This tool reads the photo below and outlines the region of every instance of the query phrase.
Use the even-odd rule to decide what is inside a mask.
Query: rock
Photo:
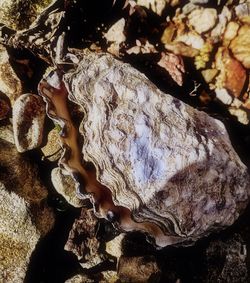
[[[61,154],[61,147],[59,137],[59,133],[57,129],[55,128],[49,132],[47,139],[47,142],[45,146],[41,148],[41,150],[43,153],[45,158],[50,161],[52,162],[56,161],[60,158]]]
[[[111,255],[117,258],[120,258],[123,253],[122,250],[122,242],[125,236],[126,235],[122,233],[110,241],[106,242],[106,252]]]
[[[38,1],[24,0],[14,1],[16,0],[1,0],[0,3],[1,7],[0,14],[0,22],[14,29],[21,29],[28,28],[30,24],[34,21],[37,15],[41,13],[42,10],[52,2],[52,0],[47,0],[43,1],[39,0]]]
[[[217,240],[212,242],[209,246],[206,251],[206,259],[208,266],[208,274],[205,282],[224,282],[243,283],[248,282],[247,250],[246,245],[243,240],[239,234],[235,234],[227,240]]]
[[[40,237],[39,233],[33,222],[32,215],[29,209],[29,206],[25,200],[13,192],[8,192],[1,182],[0,184],[0,281],[8,283],[18,283],[24,282],[24,280],[30,257]]]
[[[231,107],[228,109],[231,115],[236,116],[237,120],[241,123],[245,125],[248,125],[249,123],[248,111],[245,109],[239,109],[236,107]]]
[[[29,159],[19,154],[16,150],[14,145],[1,139],[0,140],[0,147],[1,151],[0,158],[0,180],[5,186],[7,190],[16,194],[20,197],[26,201],[32,214],[32,218],[39,232],[42,236],[46,234],[53,226],[54,222],[54,215],[52,209],[50,209],[46,203],[47,191],[38,178],[38,174],[37,167],[31,163]]]
[[[9,56],[6,50],[2,46],[0,49],[0,91],[6,95],[9,99],[10,101],[12,106],[17,98],[22,94],[23,90],[22,84],[20,79],[17,76],[9,61]]]
[[[216,76],[218,74],[218,70],[216,69],[205,69],[207,70],[202,70],[201,72],[203,77],[206,82],[206,83],[210,83]]]
[[[101,278],[99,282],[102,283],[119,283],[119,278],[116,271],[103,271],[105,272],[101,272],[102,276],[102,280]]]
[[[108,42],[114,42],[118,44],[118,45],[126,40],[126,38],[124,34],[125,23],[125,19],[123,18],[119,19],[114,25],[112,25],[108,31],[104,36]]]
[[[250,25],[244,25],[239,29],[238,34],[235,38],[234,38],[229,46],[235,58],[242,63],[245,68],[250,68],[250,39],[249,35],[250,31]]]
[[[5,119],[8,115],[10,111],[11,107],[10,109],[10,104],[6,96],[1,93],[0,94],[0,120]]]
[[[80,217],[75,221],[71,230],[66,244],[65,245],[65,250],[73,252],[79,260],[82,267],[88,269],[93,267],[99,264],[103,261],[103,255],[100,249],[100,243],[96,236],[96,233],[98,229],[98,220],[95,216],[92,210],[89,210],[85,208],[82,208]]]
[[[231,56],[228,49],[226,48],[220,47],[217,52],[216,55],[216,59],[215,66],[216,64],[216,69],[220,71],[219,75],[216,78],[216,84],[221,87],[224,88],[231,94],[236,98],[240,96],[246,81],[247,76],[245,68],[243,67],[241,63]]]
[[[222,103],[226,105],[230,105],[232,103],[233,99],[228,93],[226,89],[222,88],[223,89],[217,89],[215,90],[216,96],[216,98],[222,102]]]
[[[155,282],[155,283],[159,282],[160,276],[160,271],[157,265],[156,260],[154,256],[134,257],[129,257],[121,256],[120,260],[119,260],[117,269],[118,271],[118,277],[120,278],[121,282],[135,282],[139,283],[148,282]]]
[[[189,22],[199,34],[201,34],[208,31],[213,28],[216,22],[217,18],[217,13],[216,9],[208,8],[204,8],[206,9],[197,9],[192,11],[188,16]]]
[[[243,1],[247,3],[242,3],[236,6],[235,7],[234,9],[238,19],[242,22],[245,23],[250,24],[250,2],[248,1]]]
[[[95,283],[95,281],[91,279],[86,275],[81,274],[77,274],[79,275],[76,275],[71,278],[66,280],[65,283]]]
[[[41,145],[43,137],[43,130],[46,112],[45,109],[45,105],[41,97],[37,95],[32,94],[24,94],[19,97],[15,102],[13,108],[13,122],[14,138],[16,147],[19,152],[22,152],[37,148]]]
[[[69,175],[65,175],[63,174],[63,170],[59,168],[54,168],[51,173],[51,178],[53,185],[57,192],[63,196],[69,204],[70,204],[75,207],[81,207],[84,205],[84,201],[78,198],[76,194],[75,182],[71,176]]]
[[[9,124],[7,125],[1,126],[0,129],[0,139],[1,139],[8,142],[9,143],[10,143],[14,145],[15,143],[14,144],[13,128],[11,124]]]

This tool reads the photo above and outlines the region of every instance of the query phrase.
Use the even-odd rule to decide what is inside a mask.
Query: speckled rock
[[[0,48],[0,91],[6,95],[10,100],[12,107],[13,105],[15,100],[22,94],[23,90],[22,83],[20,79],[17,76],[9,61],[9,56],[5,48],[1,47]]]
[[[60,168],[54,168],[51,173],[51,178],[53,185],[57,192],[63,196],[69,204],[70,204],[75,207],[81,207],[84,205],[84,201],[78,198],[76,194],[75,182],[71,176],[63,174],[63,170]]]
[[[235,234],[229,238],[225,240],[217,240],[212,242],[209,246],[206,251],[206,259],[208,266],[208,272],[206,282],[224,282],[243,283],[248,282],[247,251],[246,244],[242,238],[239,234]]]
[[[45,105],[41,97],[37,95],[32,94],[24,94],[19,97],[15,102],[13,109],[13,126],[15,143],[18,151],[22,152],[36,148],[40,146],[42,142],[43,136],[43,130],[46,112],[45,109]]]
[[[52,209],[48,207],[46,202],[47,192],[46,188],[44,187],[39,179],[38,174],[37,167],[31,163],[29,159],[21,155],[16,151],[16,147],[12,144],[0,138],[0,180],[5,186],[7,190],[16,194],[20,197],[26,201],[33,216],[33,221],[37,229],[41,235],[45,235],[53,226],[54,222],[54,215]]]
[[[30,214],[29,206],[23,198],[12,192],[8,192],[1,182],[0,185],[0,282],[13,283],[13,282],[18,283],[24,282],[25,275],[31,254],[35,248],[36,244],[40,237],[39,233],[33,222],[31,212]]]
[[[156,260],[154,256],[134,257],[126,257],[122,256],[119,261],[117,269],[118,269],[118,277],[120,278],[121,282],[135,282],[139,283],[148,282],[155,282],[155,283],[159,282],[160,276],[160,271],[157,265]]]

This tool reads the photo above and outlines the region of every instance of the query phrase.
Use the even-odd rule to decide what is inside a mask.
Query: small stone
[[[51,173],[51,178],[53,185],[58,193],[62,195],[66,200],[68,203],[75,207],[82,207],[84,203],[83,200],[79,199],[76,194],[75,182],[71,176],[69,175],[64,175],[62,169],[58,168],[54,168]]]
[[[10,143],[14,145],[15,143],[14,144],[13,128],[11,124],[3,126],[0,127],[0,139],[1,139]]]
[[[47,144],[43,147],[41,149],[43,153],[45,158],[52,162],[55,161],[56,161],[60,158],[61,154],[60,148],[61,149],[60,143],[58,130],[55,128],[49,132],[47,139]]]
[[[121,234],[110,241],[106,243],[106,252],[111,255],[117,258],[119,258],[122,254],[122,242],[124,238],[125,234],[121,233],[123,234]]]
[[[230,105],[232,103],[233,99],[228,93],[226,89],[222,88],[224,89],[216,89],[215,91],[217,99],[219,99],[223,104]]]
[[[0,91],[6,95],[10,100],[12,106],[17,98],[22,94],[23,89],[21,81],[17,76],[11,65],[9,61],[9,56],[7,52],[4,48],[1,47],[0,50]]]
[[[0,120],[5,119],[8,115],[10,111],[10,105],[8,101],[6,96],[2,94],[0,94]]]
[[[215,9],[209,8],[205,8],[207,9],[200,9],[194,10],[189,14],[188,19],[189,17],[189,22],[199,34],[206,32],[214,27],[215,24],[217,19],[217,12]]]
[[[91,279],[86,275],[82,274],[77,274],[79,275],[76,275],[71,278],[66,280],[65,283],[94,283],[95,281]]]
[[[232,41],[229,47],[231,50],[235,58],[242,63],[245,68],[250,68],[250,36],[249,38],[250,30],[250,25],[244,25],[239,29],[238,34]]]
[[[101,273],[103,278],[101,280],[100,278],[100,283],[117,283],[119,282],[119,278],[116,271],[112,271],[108,270],[109,271],[105,271]]]
[[[134,257],[129,257],[121,256],[121,257],[118,263],[118,275],[121,281],[124,282],[135,282],[139,283],[148,282],[159,282],[160,276],[160,271],[157,265],[156,260],[154,256]]]
[[[229,22],[226,28],[223,39],[223,45],[226,46],[230,43],[230,41],[236,37],[239,27],[239,24],[236,22],[230,21],[232,22]]]
[[[246,244],[243,240],[240,234],[235,234],[229,238],[225,240],[220,240],[212,241],[206,251],[206,261],[208,264],[208,273],[205,282],[248,282],[247,249]]]
[[[88,269],[93,267],[99,264],[104,260],[103,255],[100,250],[100,243],[96,236],[96,232],[98,229],[98,220],[95,216],[92,210],[90,210],[83,208],[80,215],[79,219],[75,220],[72,228],[69,234],[68,240],[64,248],[65,250],[73,252],[77,257],[82,267]]]
[[[230,114],[237,117],[237,120],[241,123],[245,125],[248,125],[249,123],[248,113],[243,109],[239,109],[235,107],[230,107],[229,110]]]
[[[24,94],[19,97],[16,101],[13,107],[13,126],[15,143],[18,151],[23,152],[39,147],[41,145],[43,136],[43,130],[46,112],[45,109],[45,104],[40,96],[28,93],[29,94]]]
[[[214,69],[205,69],[207,70],[202,70],[201,72],[203,77],[206,82],[206,83],[210,83],[215,77],[218,73],[218,70]]]
[[[125,41],[126,38],[123,32],[125,27],[125,19],[123,18],[119,20],[112,26],[110,28],[106,34],[103,36],[105,37],[107,41],[111,42],[115,42],[115,43],[119,44]]]

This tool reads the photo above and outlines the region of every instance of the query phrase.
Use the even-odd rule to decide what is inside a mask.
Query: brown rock
[[[68,240],[65,246],[65,250],[73,252],[78,258],[81,262],[81,266],[88,269],[95,266],[103,261],[103,256],[99,249],[100,247],[100,243],[96,236],[96,232],[98,228],[98,219],[94,216],[93,210],[89,210],[85,208],[83,208],[79,219],[75,220],[71,231],[70,231]]]
[[[22,152],[36,148],[40,146],[42,142],[43,134],[43,129],[45,118],[46,113],[45,109],[45,105],[41,97],[37,95],[32,94],[24,94],[19,97],[15,102],[13,108],[13,126],[15,143],[18,151]]]
[[[78,198],[76,194],[75,182],[71,176],[63,174],[63,170],[59,168],[54,168],[51,173],[51,178],[53,185],[58,193],[62,195],[66,200],[68,203],[75,207],[81,207],[84,205],[84,201]]]
[[[0,120],[5,119],[9,113],[10,111],[10,106],[9,101],[8,101],[6,96],[0,93]]]
[[[18,78],[9,61],[9,56],[7,52],[4,48],[1,47],[0,50],[0,91],[6,95],[7,95],[10,100],[11,104],[12,105],[13,105],[15,100],[22,94],[23,90],[22,84],[20,79]]]
[[[159,282],[160,272],[155,259],[154,256],[134,257],[128,257],[122,256],[119,261],[118,264],[118,275],[122,283],[123,282],[135,282],[139,283],[146,282]]]
[[[15,193],[22,198],[29,204],[29,208],[32,213],[34,222],[41,235],[45,235],[52,227],[54,223],[54,215],[52,209],[49,208],[46,203],[45,200],[47,196],[47,191],[38,178],[38,174],[36,166],[32,164],[28,159],[18,153],[14,145],[1,139],[0,140],[0,147],[1,151],[0,158],[0,180],[5,186],[7,190]]]
[[[249,38],[250,30],[250,25],[244,24],[239,30],[237,37],[235,37],[232,41],[230,45],[230,48],[235,58],[241,62],[245,68],[250,68],[250,36]]]

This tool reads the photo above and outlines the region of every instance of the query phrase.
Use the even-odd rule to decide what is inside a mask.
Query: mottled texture
[[[24,152],[38,147],[41,145],[43,136],[43,130],[46,112],[45,111],[45,104],[40,96],[28,93],[29,94],[24,94],[19,97],[15,102],[13,108],[13,122],[14,138],[16,147],[19,152]]]
[[[217,240],[212,242],[207,249],[206,254],[206,259],[208,266],[208,272],[207,277],[205,282],[224,282],[241,283],[248,282],[247,252],[247,247],[241,236],[239,234],[235,234],[228,239],[224,240]]]
[[[12,192],[10,193],[6,190],[2,183],[0,183],[0,282],[13,283],[19,283],[23,282],[31,254],[35,247],[40,235],[32,221],[32,219],[28,205],[23,198]]]
[[[47,191],[46,189],[39,179],[38,174],[37,166],[31,163],[29,159],[24,156],[20,155],[16,150],[15,146],[7,141],[5,141],[0,138],[0,180],[5,186],[8,191],[16,194],[23,199],[29,204],[29,208],[33,216],[32,220],[35,224],[37,229],[43,237],[52,227],[54,223],[54,215],[52,209],[48,207],[47,202],[46,204]],[[0,131],[1,133],[1,126]]]
[[[84,56],[77,69],[64,75],[64,81],[69,93],[69,99],[80,105],[86,114],[80,127],[80,131],[84,138],[84,143],[82,149],[84,159],[93,163],[97,171],[97,179],[111,191],[114,203],[130,209],[135,220],[140,222],[149,221],[157,224],[164,231],[165,236],[154,234],[157,244],[162,246],[179,242],[189,242],[232,224],[246,206],[248,202],[249,184],[249,178],[246,167],[240,160],[232,147],[227,133],[222,123],[168,95],[160,91],[142,74],[127,64],[121,63],[109,55],[101,54],[90,54]]]
[[[245,68],[250,68],[250,39],[249,35],[250,31],[250,25],[244,25],[239,29],[237,37],[235,37],[232,41],[230,45],[230,48],[235,58],[241,62]]]
[[[82,208],[80,218],[75,221],[71,231],[70,231],[68,240],[65,246],[65,250],[73,252],[77,256],[80,261],[83,268],[89,268],[93,267],[97,265],[103,261],[103,257],[100,251],[100,241],[96,238],[96,233],[98,229],[98,220],[95,216],[92,210],[87,210],[86,208]]]
[[[52,170],[51,174],[51,178],[53,185],[58,193],[62,195],[67,201],[70,204],[75,207],[82,207],[84,203],[83,204],[83,200],[81,200],[77,197],[76,193],[75,182],[71,176],[63,174],[63,170],[57,167]]]
[[[17,76],[11,64],[10,63],[10,59],[8,54],[5,48],[1,47],[0,48],[0,91],[4,93],[10,99],[11,105],[13,105],[15,101],[21,94],[23,90],[22,82],[21,81]]]
[[[160,271],[157,265],[156,260],[154,256],[134,257],[126,257],[122,256],[119,261],[118,264],[117,270],[119,278],[120,278],[121,282],[135,282],[139,283],[148,282],[155,282],[155,283],[159,282],[160,276]]]

